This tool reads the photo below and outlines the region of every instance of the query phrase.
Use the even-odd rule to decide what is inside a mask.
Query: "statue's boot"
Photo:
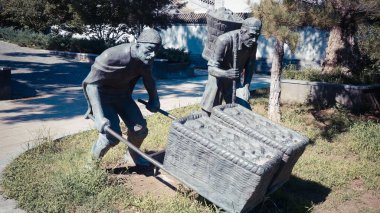
[[[116,145],[118,143],[112,143],[107,139],[105,135],[101,134],[99,134],[99,137],[95,144],[93,145],[92,150],[92,159],[95,160],[101,160],[103,156],[107,153],[109,149]]]
[[[129,141],[139,149],[143,141],[146,137],[148,133],[148,129],[145,127],[140,128],[142,129],[138,129],[138,131],[132,131],[128,130],[128,141]],[[132,149],[128,147],[128,149],[126,153],[124,158],[126,162],[130,161],[132,159],[136,166],[150,166],[151,164],[150,162],[145,159],[140,155],[136,152],[132,150]]]
[[[152,164],[141,156],[131,149],[129,147],[124,157],[125,162],[128,162],[133,161],[136,166],[151,166]]]

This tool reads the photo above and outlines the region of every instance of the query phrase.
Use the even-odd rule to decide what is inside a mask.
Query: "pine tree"
[[[270,119],[276,122],[280,122],[281,119],[280,106],[281,84],[280,79],[282,72],[282,63],[284,55],[284,45],[287,44],[294,53],[294,51],[298,42],[298,33],[294,31],[302,24],[301,18],[304,14],[297,7],[296,1],[286,0],[281,2],[273,0],[262,0],[261,3],[253,8],[253,14],[261,20],[263,24],[263,35],[268,38],[272,36],[275,40],[275,46],[272,60],[270,93],[268,115]]]
[[[89,26],[86,33],[97,39],[102,39],[111,42],[116,40],[120,37],[127,33],[138,36],[144,27],[147,26],[153,27],[166,26],[169,22],[169,16],[165,10],[168,6],[173,4],[172,0],[158,0],[154,1],[148,0],[94,0],[90,1],[86,0],[72,0],[73,8],[83,25]]]
[[[307,4],[307,3],[304,4],[304,8],[308,17],[305,22],[305,24],[330,30],[328,44],[325,59],[323,65],[323,72],[328,73],[333,71],[338,68],[345,74],[349,76],[353,74],[357,74],[363,69],[362,57],[359,49],[357,38],[358,26],[363,23],[370,23],[380,19],[380,0],[326,0],[322,1],[318,1]]]
[[[166,26],[169,22],[169,15],[166,10],[171,5],[177,6],[170,0],[157,0],[153,1],[149,0],[81,0],[0,0],[0,25],[16,26],[20,28],[28,28],[38,32],[48,32],[52,25],[60,25],[67,30],[80,33],[87,32],[97,39],[112,40],[127,32],[132,34],[137,35],[141,32],[144,26],[156,27],[161,26]]]
[[[72,18],[72,14],[69,8],[70,7],[69,0],[0,0],[0,25],[4,26],[14,26],[18,28],[27,28],[33,30],[37,32],[47,32],[52,25],[58,25],[67,21]]]

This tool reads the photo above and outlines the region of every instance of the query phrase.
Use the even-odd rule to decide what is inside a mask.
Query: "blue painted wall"
[[[206,24],[178,24],[161,31],[161,35],[163,39],[163,46],[167,48],[169,47],[174,48],[183,48],[190,53],[194,64],[199,67],[206,67],[207,63],[201,56],[207,36]],[[289,48],[285,45],[285,58],[288,61],[297,61],[301,67],[320,67],[325,55],[325,50],[327,46],[328,36],[328,32],[309,27],[300,30],[300,37],[297,49],[293,55]],[[257,57],[262,63],[266,63],[270,65],[273,51],[274,43],[273,39],[268,39],[262,36],[260,36],[258,43]]]

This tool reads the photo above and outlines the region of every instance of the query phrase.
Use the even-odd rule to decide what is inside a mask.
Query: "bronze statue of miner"
[[[99,136],[92,148],[92,159],[99,160],[103,157],[110,148],[116,146],[120,141],[104,131],[107,126],[117,133],[121,134],[119,115],[128,128],[128,140],[137,147],[140,147],[148,133],[147,124],[138,106],[132,98],[132,93],[137,81],[141,78],[149,95],[149,101],[147,107],[150,112],[155,112],[160,108],[160,104],[155,82],[153,78],[151,70],[156,51],[158,50],[161,44],[161,38],[158,32],[153,29],[145,29],[138,38],[136,43],[128,43],[109,48],[96,58],[90,72],[83,82],[83,89],[88,102],[89,108],[86,115],[91,114],[95,117],[95,127],[99,132]],[[148,165],[150,163],[129,148],[126,155],[131,157],[136,165]]]
[[[262,25],[259,19],[252,17],[243,21],[241,29],[228,32],[221,35],[217,38],[214,44],[214,50],[208,62],[208,79],[201,102],[202,109],[210,115],[210,113],[213,107],[222,104],[223,99],[227,104],[232,102],[232,91],[233,80],[236,80],[236,103],[250,109],[248,101],[250,94],[249,88],[255,67],[257,44],[258,37],[259,37]],[[234,55],[234,45],[237,45],[237,53]],[[236,60],[236,70],[234,66],[234,60]],[[241,81],[240,76],[243,76],[243,84]]]

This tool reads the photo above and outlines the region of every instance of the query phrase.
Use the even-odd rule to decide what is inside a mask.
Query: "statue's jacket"
[[[222,98],[226,100],[230,100],[232,96],[232,80],[225,78],[218,78],[210,74],[210,67],[216,67],[223,70],[226,70],[234,68],[234,38],[237,38],[238,49],[237,54],[237,67],[240,72],[240,76],[244,75],[245,71],[253,72],[253,67],[249,67],[251,64],[252,66],[256,63],[248,63],[255,60],[256,56],[257,42],[253,47],[249,48],[244,47],[240,41],[240,29],[225,33],[219,36],[216,40],[213,46],[213,52],[208,62],[209,72],[208,79],[204,93],[201,102],[202,108],[211,111],[212,107],[221,104]],[[237,80],[237,88],[241,87],[241,82]]]
[[[131,43],[126,44],[122,44],[108,49],[104,51],[101,55],[97,56],[94,63],[91,67],[91,70],[87,77],[83,81],[82,85],[84,92],[88,105],[88,113],[92,114],[91,104],[87,95],[86,88],[88,84],[93,84],[97,85],[100,91],[104,90],[122,92],[131,95],[136,84],[140,77],[141,77],[145,74],[150,74],[151,70],[151,65],[146,65],[139,60],[137,60],[131,57]]]

